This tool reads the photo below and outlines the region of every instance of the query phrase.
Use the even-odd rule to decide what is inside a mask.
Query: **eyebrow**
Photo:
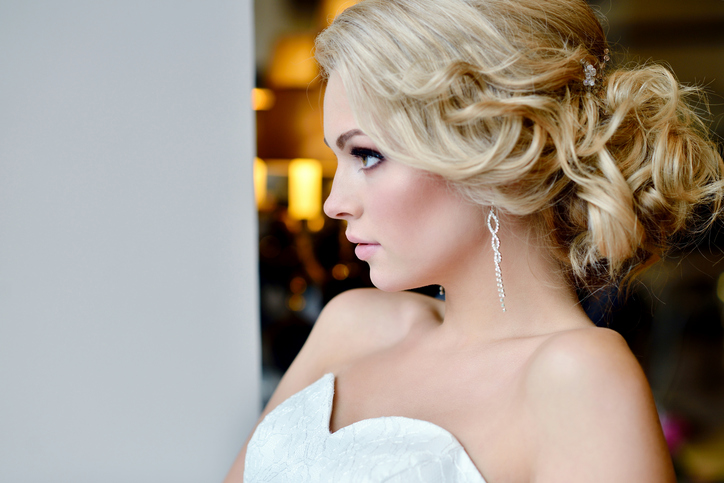
[[[336,140],[336,144],[339,149],[344,149],[345,143],[351,138],[357,135],[364,135],[363,131],[359,129],[353,129],[340,135]],[[325,137],[324,142],[329,148],[329,144]]]

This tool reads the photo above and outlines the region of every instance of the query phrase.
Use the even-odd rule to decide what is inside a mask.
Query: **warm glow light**
[[[333,277],[337,280],[344,280],[348,277],[350,272],[348,266],[344,264],[338,264],[333,267],[332,272]]]
[[[301,277],[297,276],[292,279],[290,283],[290,291],[295,294],[301,294],[305,292],[307,288],[307,284],[305,279]]]
[[[318,76],[318,68],[313,56],[314,42],[314,35],[300,34],[282,38],[278,40],[275,46],[268,74],[268,80],[273,87],[280,88],[306,88]]]
[[[288,198],[289,213],[290,217],[299,220],[308,219],[313,219],[321,216],[322,179],[322,167],[320,161],[313,159],[294,159],[289,164],[289,173],[288,177],[289,187]]]
[[[252,107],[254,111],[263,111],[270,110],[274,106],[276,98],[273,92],[269,89],[253,88],[251,97]]]
[[[318,232],[324,228],[325,220],[323,216],[318,216],[308,220],[307,224],[307,228],[312,232]]]
[[[721,273],[718,279],[717,288],[717,294],[719,299],[723,302],[724,302],[724,273]]]
[[[255,196],[257,207],[263,206],[267,197],[267,165],[263,160],[257,157],[254,162],[254,167],[253,171],[254,181]]]
[[[304,309],[306,305],[306,300],[302,295],[298,294],[294,294],[288,298],[287,302],[287,306],[293,311],[300,311]]]

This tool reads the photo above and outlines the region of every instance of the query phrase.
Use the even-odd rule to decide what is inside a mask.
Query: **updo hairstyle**
[[[689,104],[702,100],[698,89],[681,86],[671,72],[658,64],[619,69],[603,65],[608,47],[601,24],[584,0],[366,0],[343,11],[316,40],[316,58],[325,77],[333,71],[340,75],[359,126],[387,156],[405,164],[441,175],[473,202],[530,219],[534,235],[543,240],[577,286],[590,288],[619,283],[661,257],[682,234],[704,229],[719,215],[724,187],[722,180],[724,166],[706,127]],[[594,87],[584,85],[586,63],[597,69]]]

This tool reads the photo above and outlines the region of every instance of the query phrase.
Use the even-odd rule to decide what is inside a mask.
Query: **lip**
[[[354,244],[372,245],[376,245],[378,244],[372,241],[362,239],[348,233],[345,233],[346,237],[350,242]]]
[[[345,234],[347,238],[351,243],[358,244],[355,248],[355,253],[358,258],[363,261],[368,259],[380,248],[380,244],[375,242],[370,241],[359,238],[348,233]]]
[[[381,246],[381,245],[374,243],[359,243],[355,248],[355,254],[360,260],[365,261],[369,259]]]

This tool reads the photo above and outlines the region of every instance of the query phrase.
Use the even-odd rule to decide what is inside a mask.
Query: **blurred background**
[[[352,245],[345,240],[343,223],[323,217],[321,205],[329,192],[336,162],[323,141],[321,109],[322,92],[313,58],[313,39],[337,13],[356,1],[344,0],[255,0],[256,49],[256,87],[252,95],[257,124],[257,158],[255,162],[255,182],[259,221],[259,256],[263,366],[262,390],[265,402],[303,344],[324,304],[338,293],[356,287],[371,286],[366,265],[355,258]],[[724,482],[724,269],[721,227],[715,227],[700,240],[694,252],[677,254],[649,271],[625,301],[612,294],[582,300],[595,323],[612,327],[625,337],[649,377],[680,482]],[[724,133],[724,0],[612,0],[590,2],[605,18],[615,66],[632,61],[650,61],[668,64],[683,83],[701,86],[709,93],[711,127],[720,142]],[[433,296],[437,286],[419,290]],[[600,307],[611,305],[615,308],[606,314]]]

